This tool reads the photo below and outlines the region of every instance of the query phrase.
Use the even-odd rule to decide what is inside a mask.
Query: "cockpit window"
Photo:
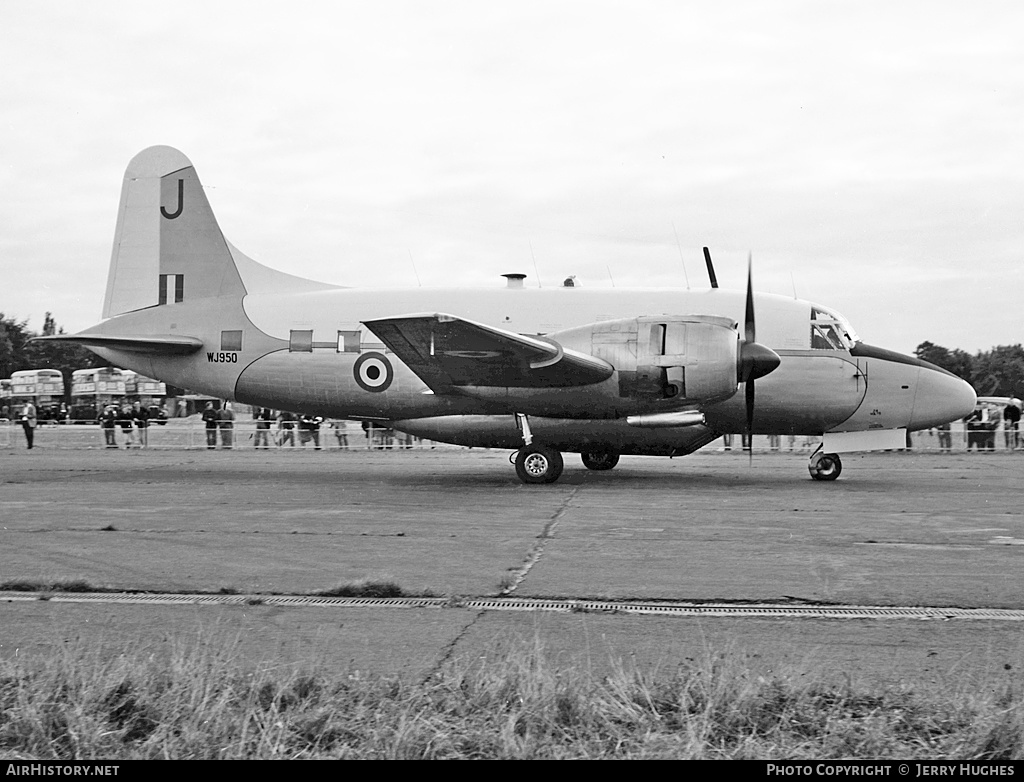
[[[812,306],[810,322],[811,330],[811,348],[823,350],[850,350],[859,340],[849,323],[843,316],[836,312],[817,306]]]

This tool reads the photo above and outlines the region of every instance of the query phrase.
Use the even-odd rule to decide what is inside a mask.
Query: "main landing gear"
[[[563,459],[559,451],[542,445],[531,444],[523,447],[515,455],[515,467],[518,476],[523,483],[530,484],[554,483],[562,473],[564,464]]]
[[[814,480],[825,481],[834,481],[840,476],[842,469],[842,464],[839,455],[834,453],[827,454],[822,452],[822,447],[821,446],[811,455],[808,467],[809,473]]]
[[[514,462],[519,479],[525,483],[551,483],[556,481],[563,471],[564,463],[561,453],[553,448],[538,444],[531,444],[525,446],[515,453]],[[613,451],[592,450],[581,452],[582,463],[589,469],[596,471],[607,471],[615,467],[619,459],[619,454]]]
[[[514,463],[518,477],[524,484],[543,484],[556,482],[563,472],[564,462],[561,453],[556,449],[545,445],[534,443],[527,414],[515,413],[516,424],[523,438],[524,444],[510,459]],[[616,451],[594,448],[581,452],[582,463],[589,469],[596,471],[607,471],[615,467],[619,460],[619,455]]]
[[[524,413],[515,415],[516,424],[523,436],[524,446],[517,451],[514,456],[514,461],[516,472],[521,481],[526,484],[539,484],[552,483],[558,480],[562,473],[564,465],[561,453],[556,449],[539,444],[534,444],[528,418]]]
[[[607,450],[598,450],[584,450],[581,454],[581,458],[584,466],[591,470],[598,471],[603,471],[610,470],[615,467],[619,460],[619,454],[613,451]]]

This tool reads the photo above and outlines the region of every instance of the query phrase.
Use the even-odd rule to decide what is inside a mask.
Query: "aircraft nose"
[[[917,393],[915,398],[910,429],[922,429],[932,427],[966,417],[974,411],[977,398],[975,390],[969,383],[938,368],[934,369],[923,367],[919,376]]]

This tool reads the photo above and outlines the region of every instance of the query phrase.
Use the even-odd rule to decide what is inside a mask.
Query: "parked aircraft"
[[[101,323],[77,334],[48,337],[83,344],[107,360],[153,378],[242,403],[336,417],[387,422],[402,431],[452,443],[514,449],[517,474],[524,483],[553,483],[563,471],[562,452],[580,452],[586,468],[612,469],[621,454],[677,456],[692,453],[726,433],[822,435],[824,445],[810,458],[809,471],[816,480],[834,480],[841,472],[841,452],[903,448],[907,431],[935,426],[970,414],[977,399],[971,385],[930,363],[863,343],[845,318],[833,309],[795,298],[754,293],[749,271],[746,292],[720,290],[707,252],[711,286],[708,290],[527,288],[522,274],[506,274],[507,284],[490,289],[367,290],[333,286],[275,271],[248,258],[223,237],[192,163],[178,150],[160,146],[143,150],[129,164],[124,179]]]

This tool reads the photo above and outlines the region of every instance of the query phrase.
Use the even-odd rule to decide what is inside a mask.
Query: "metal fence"
[[[343,438],[339,436],[340,430],[327,423],[315,433],[298,429],[286,430],[277,428],[276,422],[269,430],[258,430],[255,421],[237,420],[230,430],[208,430],[198,417],[183,419],[171,419],[162,424],[153,423],[145,429],[105,429],[94,423],[42,423],[36,428],[35,443],[44,448],[70,449],[139,448],[188,450],[208,448],[250,450],[265,447],[269,449],[380,450],[428,449],[458,447],[413,437],[389,430],[375,429],[371,440],[358,422],[346,422]],[[922,452],[1007,451],[1024,449],[1024,443],[1014,432],[1003,429],[992,431],[967,431],[963,422],[955,422],[947,433],[933,429],[910,433],[908,449]],[[819,437],[755,435],[752,439],[754,452],[813,452],[821,441]],[[0,422],[0,448],[24,447],[24,440],[21,427],[17,422]],[[737,434],[720,438],[706,449],[743,452],[743,437]]]
[[[231,428],[207,429],[203,420],[194,418],[171,419],[161,423],[153,422],[146,428],[116,426],[110,430],[91,422],[40,422],[35,431],[35,444],[44,448],[71,449],[126,449],[139,448],[183,450],[209,448],[251,450],[262,448],[274,449],[281,448],[335,450],[379,450],[437,448],[440,444],[392,431],[375,428],[371,439],[357,422],[347,422],[343,431],[325,423],[319,430],[299,430],[297,422],[291,430],[277,428],[276,422],[270,429],[258,429],[256,421],[236,420]],[[21,426],[16,422],[0,422],[0,447],[24,446],[25,441]]]
[[[942,431],[935,429],[915,431],[908,434],[906,448],[900,450],[927,452],[963,452],[967,451],[1006,452],[1024,449],[1024,441],[1015,430],[1001,428],[994,430],[968,430],[963,422],[958,421],[951,424],[949,429]],[[818,436],[765,436],[757,435],[752,438],[754,451],[804,452],[809,453],[815,451],[822,440]],[[732,435],[724,437],[708,447],[723,450],[744,450],[742,435]]]

